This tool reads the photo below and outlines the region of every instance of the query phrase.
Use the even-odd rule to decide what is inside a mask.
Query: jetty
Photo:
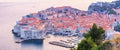
[[[74,46],[69,44],[56,41],[52,41],[48,43],[51,44],[63,47],[68,48],[73,48]]]

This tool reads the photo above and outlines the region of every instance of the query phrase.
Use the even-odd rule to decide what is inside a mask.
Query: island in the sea
[[[114,35],[116,27],[117,26],[120,24],[120,9],[119,5],[118,7],[110,7],[110,5],[114,5],[116,4],[112,4],[115,2],[110,3],[104,2],[106,3],[102,2],[97,2],[99,3],[94,3],[90,5],[88,11],[85,11],[70,7],[70,6],[53,7],[51,7],[45,10],[42,10],[36,13],[32,13],[21,17],[23,18],[15,23],[17,24],[14,26],[13,33],[21,39],[27,40],[32,39],[39,39],[43,40],[45,35],[50,34],[56,35],[69,36],[83,37],[83,34],[89,31],[93,24],[94,23],[99,26],[103,27],[103,28],[105,31],[105,39],[111,39],[112,35]],[[57,41],[56,43],[58,43]]]

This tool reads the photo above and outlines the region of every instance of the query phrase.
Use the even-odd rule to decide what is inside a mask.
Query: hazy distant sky
[[[109,2],[113,0],[0,0],[0,2],[35,2],[48,1],[65,1],[74,2],[78,1],[76,2],[81,1],[85,1],[89,2],[102,1],[108,1]]]
[[[39,4],[44,6],[42,7],[48,7],[52,6],[56,7],[61,6],[72,6],[72,7],[84,10],[87,10],[88,7],[91,3],[100,1],[105,2],[105,1],[110,2],[114,0],[0,0],[0,2],[29,2],[27,3],[32,2],[39,3]]]

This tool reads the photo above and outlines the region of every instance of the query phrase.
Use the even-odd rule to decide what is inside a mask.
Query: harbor
[[[79,42],[84,38],[82,37],[75,37],[63,36],[56,36],[58,37],[64,37],[64,39],[60,38],[62,39],[51,40],[48,42],[49,44],[58,46],[66,48],[71,48],[76,47]],[[49,35],[52,37],[56,38],[57,37],[53,35]],[[48,37],[48,39],[49,39],[49,38]]]
[[[77,46],[78,43],[80,42],[80,41],[83,37],[75,37],[75,36],[69,37],[69,36],[58,36],[58,35],[51,35],[51,34],[44,36],[44,39],[27,39],[27,40],[26,39],[20,39],[19,38],[15,40],[15,43],[23,43],[27,41],[32,42],[34,41],[35,44],[37,42],[37,43],[40,43],[43,42],[44,40],[48,40],[47,43],[49,43],[50,45],[55,45],[56,46],[64,47],[64,48],[74,48],[75,46]],[[52,40],[49,40],[49,39],[52,39]],[[60,39],[59,37],[61,37]],[[59,39],[58,38],[59,38]]]

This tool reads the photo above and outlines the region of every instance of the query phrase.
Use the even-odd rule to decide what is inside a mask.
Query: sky
[[[114,0],[0,0],[0,2],[29,2],[27,3],[31,2],[38,3],[41,5],[43,5],[43,7],[52,7],[50,6],[56,7],[65,6],[69,6],[83,10],[87,10],[88,6],[92,3],[101,1],[104,2],[110,2]]]
[[[0,2],[35,2],[48,1],[62,1],[60,0],[0,0]],[[109,2],[113,0],[62,0],[63,1],[68,1],[72,2],[73,1],[73,2],[78,1],[85,1],[89,2],[100,1],[108,1]]]

